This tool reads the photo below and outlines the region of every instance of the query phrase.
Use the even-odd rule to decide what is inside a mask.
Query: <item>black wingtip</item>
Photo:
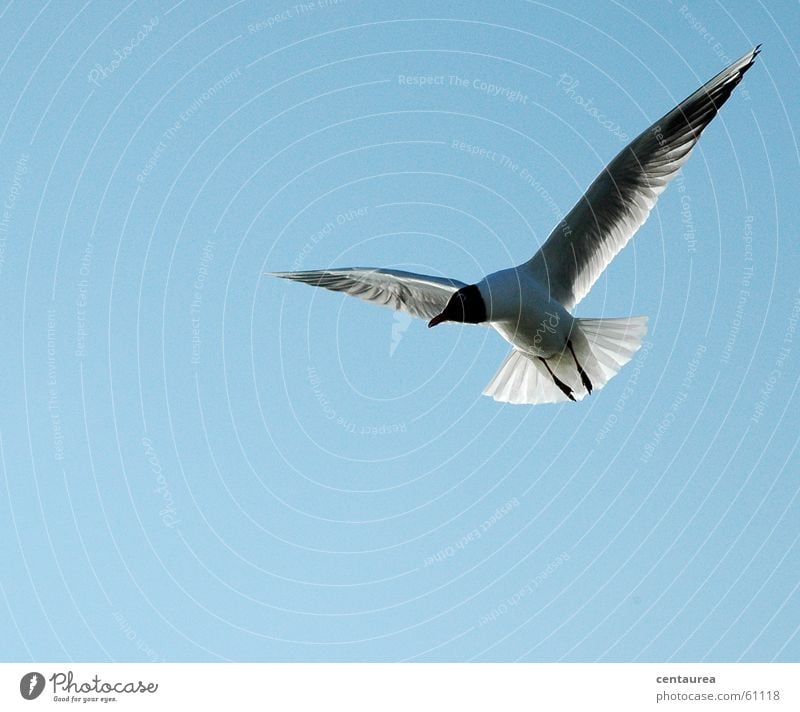
[[[760,54],[761,43],[759,43],[750,51],[749,59],[739,67],[738,72],[732,76],[736,78],[736,83],[738,83],[744,75],[753,65],[757,56]],[[740,61],[740,62],[749,56],[748,55],[744,55]]]
[[[307,275],[311,273],[302,272],[282,271],[278,271],[274,272],[267,272],[263,273],[263,276],[273,277],[287,280],[303,282],[309,282]]]

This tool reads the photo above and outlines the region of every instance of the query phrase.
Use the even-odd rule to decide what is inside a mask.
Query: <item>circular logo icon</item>
[[[43,692],[45,685],[45,678],[40,672],[29,672],[22,676],[20,683],[20,692],[23,698],[27,700],[31,700],[35,699]]]

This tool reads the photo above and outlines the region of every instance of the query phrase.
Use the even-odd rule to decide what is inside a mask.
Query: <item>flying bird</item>
[[[643,224],[666,186],[678,173],[705,129],[758,56],[760,44],[718,74],[634,139],[602,171],[571,211],[562,219],[536,254],[524,264],[490,274],[472,285],[452,279],[381,268],[351,268],[281,272],[268,274],[344,293],[427,320],[429,328],[447,321],[493,327],[513,348],[482,393],[502,402],[533,404],[580,400],[603,386],[634,356],[646,332],[647,317],[605,318],[576,318],[571,313],[615,256]]]

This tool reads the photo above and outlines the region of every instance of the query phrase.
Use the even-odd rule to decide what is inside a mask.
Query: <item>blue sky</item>
[[[3,102],[0,145],[0,297],[4,306],[0,490],[0,636],[3,660],[502,661],[786,661],[800,658],[800,534],[797,435],[800,293],[798,279],[798,9],[796,3],[535,3],[311,2],[10,4],[2,12]],[[502,405],[479,395],[508,351],[497,333],[456,324],[435,328],[340,295],[263,277],[266,270],[385,265],[472,280],[527,259],[608,160],[634,135],[759,41],[764,50],[635,240],[620,254],[575,312],[580,316],[650,315],[645,346],[606,388],[578,404],[533,407]]]

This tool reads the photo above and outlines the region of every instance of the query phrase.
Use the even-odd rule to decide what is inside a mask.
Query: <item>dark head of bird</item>
[[[478,324],[487,321],[487,314],[485,302],[477,286],[470,285],[460,289],[453,294],[442,312],[430,320],[428,324],[429,328],[446,321],[474,324]]]

